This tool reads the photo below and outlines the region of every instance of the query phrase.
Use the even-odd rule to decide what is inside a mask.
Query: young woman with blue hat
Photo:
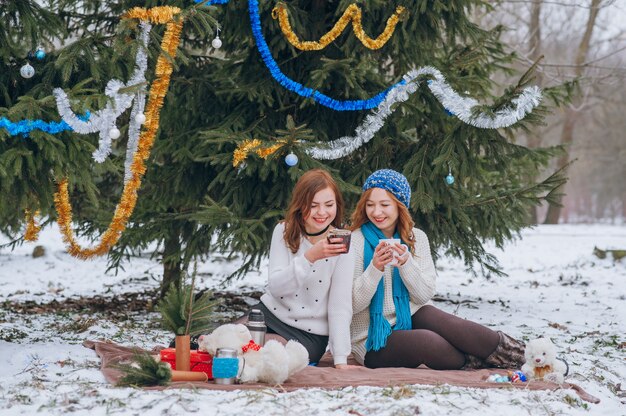
[[[353,283],[353,316],[351,326],[352,351],[357,361],[370,368],[389,367],[417,367],[423,364],[433,369],[485,368],[490,367],[518,368],[524,363],[524,344],[499,331],[494,331],[481,325],[444,312],[433,306],[431,300],[435,292],[436,273],[427,236],[414,226],[409,210],[411,191],[408,180],[401,174],[388,168],[370,174],[363,186],[363,192],[352,217],[352,246],[355,256],[355,271]],[[385,240],[394,238],[402,242],[391,244]]]

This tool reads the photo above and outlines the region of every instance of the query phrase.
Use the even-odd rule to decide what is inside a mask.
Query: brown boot
[[[490,367],[486,364],[484,360],[472,355],[468,354],[464,354],[465,356],[465,361],[464,365],[459,370],[481,369]]]
[[[525,351],[525,344],[500,331],[497,331],[500,337],[500,341],[496,349],[483,361],[490,367],[514,369],[520,369],[525,361],[524,353]]]

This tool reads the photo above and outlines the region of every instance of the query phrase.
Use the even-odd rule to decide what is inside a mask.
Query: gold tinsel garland
[[[279,140],[278,143],[265,148],[261,147],[264,143],[258,139],[253,139],[251,140],[244,140],[233,153],[233,167],[237,168],[240,164],[244,162],[250,152],[254,152],[261,158],[265,159],[287,143],[283,140]]]
[[[62,179],[54,196],[55,205],[58,213],[58,222],[65,242],[69,245],[68,252],[73,256],[85,259],[100,255],[106,254],[119,239],[126,226],[128,220],[134,210],[137,199],[137,192],[141,185],[141,180],[146,170],[145,162],[149,157],[159,125],[160,111],[168,88],[173,67],[169,60],[162,53],[158,58],[156,66],[156,78],[151,85],[148,102],[145,109],[146,122],[140,136],[137,150],[130,168],[132,176],[125,184],[120,201],[116,209],[109,227],[104,233],[99,244],[91,248],[82,248],[76,241],[71,227],[72,221],[72,210],[69,198],[67,178]],[[183,21],[173,22],[174,16],[180,12],[180,8],[164,6],[149,9],[133,8],[123,18],[135,18],[143,20],[149,20],[154,23],[167,23],[166,31],[161,44],[162,49],[171,57],[175,56],[183,25]]]
[[[356,4],[352,4],[347,8],[331,30],[321,37],[319,41],[301,41],[293,31],[288,18],[288,14],[287,10],[284,6],[279,4],[272,11],[272,18],[278,19],[281,30],[289,42],[298,49],[308,51],[323,49],[331,43],[344,31],[348,24],[352,21],[353,29],[357,37],[362,43],[366,47],[373,50],[379,49],[390,39],[401,16],[406,10],[403,6],[398,6],[392,16],[388,19],[384,31],[375,39],[370,38],[364,31],[362,25],[362,12],[360,7]]]
[[[177,7],[167,6],[161,6],[148,9],[137,7],[132,8],[125,13],[122,17],[124,19],[137,19],[143,21],[150,21],[151,23],[160,24],[168,23],[173,21],[175,15],[180,14],[181,9]]]
[[[42,227],[36,223],[35,218],[40,215],[40,211],[38,210],[33,214],[28,208],[25,212],[25,216],[27,225],[26,230],[24,237],[24,241],[37,241],[39,233]]]

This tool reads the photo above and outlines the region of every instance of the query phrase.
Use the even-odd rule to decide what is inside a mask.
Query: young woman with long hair
[[[500,367],[518,368],[524,363],[524,344],[503,333],[439,310],[430,302],[435,292],[436,272],[426,234],[415,227],[409,211],[411,189],[404,175],[385,168],[370,175],[363,186],[363,192],[352,215],[352,250],[355,256],[355,268],[353,284],[353,317],[351,325],[352,351],[357,361],[370,368],[387,367],[417,367],[422,364],[434,369],[450,369]],[[403,243],[391,244],[382,240],[397,238]]]
[[[327,239],[328,232],[341,226],[344,210],[343,198],[335,182],[329,173],[319,168],[305,173],[296,183],[285,219],[274,228],[269,257],[269,275],[267,291],[261,298],[261,303],[254,307],[264,312],[268,333],[270,338],[282,340],[296,339],[308,350],[310,362],[318,362],[329,343],[336,368],[348,368],[347,359],[351,349],[349,331],[352,314],[351,300],[352,276],[354,268],[354,257],[340,238]]]

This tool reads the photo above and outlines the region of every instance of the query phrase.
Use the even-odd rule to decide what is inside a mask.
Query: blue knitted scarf
[[[366,346],[367,351],[377,351],[385,347],[388,336],[395,330],[407,330],[411,329],[411,321],[409,299],[409,293],[401,278],[398,269],[394,266],[392,278],[392,288],[393,300],[396,312],[396,323],[392,330],[391,324],[383,317],[384,283],[384,278],[380,280],[379,284],[370,304],[370,321]],[[364,250],[364,271],[368,267],[372,260],[375,247],[379,244],[379,240],[387,238],[372,222],[367,222],[360,227],[365,239]],[[394,233],[394,238],[401,238],[397,232]]]

